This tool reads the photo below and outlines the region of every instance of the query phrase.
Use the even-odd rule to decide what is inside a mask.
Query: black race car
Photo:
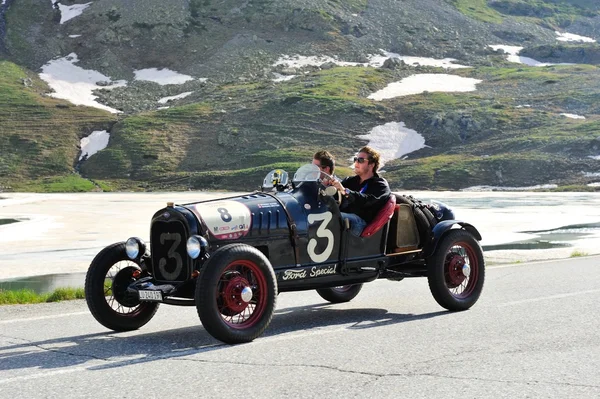
[[[482,290],[485,270],[479,232],[470,224],[454,219],[453,212],[444,204],[433,202],[426,204],[411,197],[393,194],[374,220],[365,228],[360,238],[351,234],[347,220],[342,220],[335,188],[323,185],[323,173],[311,163],[299,168],[290,183],[286,171],[274,169],[264,180],[262,190],[243,195],[180,205],[169,203],[151,218],[149,246],[136,237],[106,247],[93,260],[87,273],[85,284],[86,301],[93,316],[103,325],[112,330],[125,331],[140,328],[153,317],[160,303],[195,306],[204,328],[217,339],[231,344],[251,341],[263,333],[270,323],[279,292],[316,289],[321,298],[334,303],[350,301],[358,294],[364,283],[383,278],[399,281],[407,277],[427,277],[433,297],[443,307],[452,311],[466,310],[475,304]]]

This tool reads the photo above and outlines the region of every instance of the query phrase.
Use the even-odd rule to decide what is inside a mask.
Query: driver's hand
[[[345,189],[341,183],[340,181],[334,179],[330,181],[330,185],[331,185],[337,189],[337,190],[343,194],[345,193]]]

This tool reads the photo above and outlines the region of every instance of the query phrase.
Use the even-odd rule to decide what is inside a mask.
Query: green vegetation
[[[54,192],[60,191],[206,189],[254,190],[269,170],[282,167],[292,174],[299,165],[309,161],[317,149],[328,148],[339,159],[350,158],[351,149],[367,143],[356,139],[356,135],[387,120],[402,120],[425,136],[428,148],[412,154],[404,161],[395,160],[386,164],[387,177],[393,186],[406,188],[453,189],[476,185],[496,185],[519,186],[558,182],[562,189],[596,190],[574,176],[572,171],[595,170],[594,162],[586,156],[597,142],[600,121],[567,119],[559,115],[563,109],[573,109],[573,103],[582,108],[573,112],[598,114],[596,79],[598,67],[585,65],[537,68],[533,67],[481,67],[455,72],[463,76],[481,79],[476,93],[426,93],[377,102],[368,99],[367,95],[400,78],[394,70],[354,67],[335,67],[314,72],[300,78],[273,86],[263,82],[225,84],[203,102],[124,117],[112,127],[109,147],[90,158],[81,167],[82,177],[69,171],[64,154],[69,152],[63,143],[53,154],[55,175],[10,180],[12,190]],[[17,176],[24,176],[25,164],[14,161],[12,167]],[[15,151],[7,151],[2,160],[6,162],[14,157]],[[351,174],[351,170],[339,167],[338,175]],[[527,94],[527,107],[523,107],[521,92]],[[30,136],[30,132],[20,132],[21,141]],[[15,139],[21,150],[28,147]],[[55,118],[55,112],[48,112],[49,118]],[[76,157],[76,146],[69,153]]]
[[[464,14],[470,17],[484,22],[497,23],[502,23],[502,15],[488,6],[488,0],[448,0],[456,6],[456,8]]]
[[[48,177],[44,178],[12,183],[12,188],[14,191],[27,192],[45,192],[49,193],[70,192],[87,192],[99,189],[94,183],[76,174],[69,174],[71,175]],[[111,190],[102,190],[106,192]]]
[[[501,23],[503,19],[503,15],[508,16],[520,17],[526,19],[530,19],[536,22],[549,24],[552,26],[567,26],[571,24],[577,16],[592,17],[599,15],[600,7],[597,2],[590,0],[571,1],[561,0],[495,0],[491,1],[485,0],[447,0],[451,3],[454,4],[456,8],[464,14],[480,21],[494,23]]]
[[[56,302],[77,299],[85,299],[84,288],[59,288],[50,293],[42,294],[36,294],[33,290],[25,289],[14,291],[0,289],[0,305],[21,304],[32,304],[48,302]]]
[[[87,107],[74,106],[62,100],[55,99],[41,95],[48,90],[47,85],[34,74],[10,62],[0,60],[0,138],[0,186],[19,187],[29,191],[61,189],[57,187],[61,180],[65,180],[67,186],[81,187],[81,184],[73,184],[73,179],[69,177],[73,170],[73,166],[77,158],[79,141],[87,133],[108,128],[114,122],[115,117],[104,111]],[[51,176],[54,180],[45,185],[42,181],[33,182]]]
[[[577,250],[574,250],[570,255],[571,258],[577,257],[581,257],[588,256],[589,254],[585,252]]]

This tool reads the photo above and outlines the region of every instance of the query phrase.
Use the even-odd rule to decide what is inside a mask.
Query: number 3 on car
[[[316,232],[316,236],[319,238],[327,238],[327,247],[319,254],[316,253],[317,239],[313,238],[308,241],[307,251],[311,260],[317,263],[321,263],[328,260],[333,250],[335,237],[332,232],[327,227],[333,216],[331,212],[326,212],[319,214],[312,214],[308,215],[307,220],[310,225],[320,221],[322,222],[319,226]]]

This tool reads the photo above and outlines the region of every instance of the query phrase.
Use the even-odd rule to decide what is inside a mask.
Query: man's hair
[[[330,168],[330,173],[333,174],[335,166],[335,162],[334,158],[332,154],[325,150],[321,150],[321,151],[316,152],[313,157],[313,159],[319,160],[321,166],[326,166]]]
[[[373,172],[373,173],[377,173],[380,163],[380,156],[379,152],[374,149],[373,148],[368,146],[365,146],[360,149],[359,149],[358,153],[363,152],[369,155],[368,161],[374,165]]]

